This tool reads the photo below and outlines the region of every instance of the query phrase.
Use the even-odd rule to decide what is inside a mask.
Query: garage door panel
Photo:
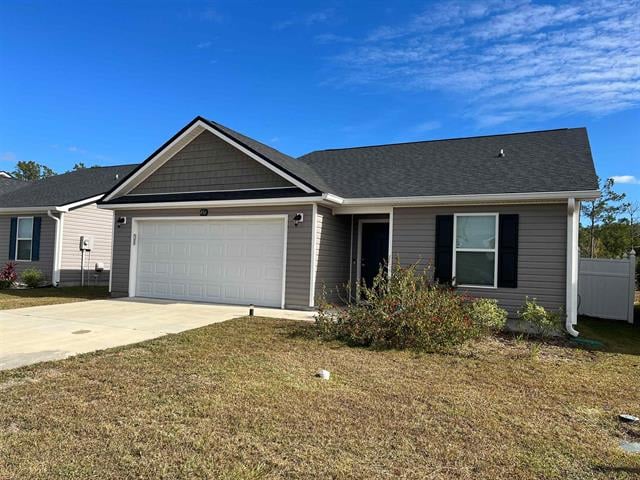
[[[280,306],[282,301],[284,231],[282,219],[221,220],[209,219],[196,221],[139,221],[138,261],[136,291],[138,296],[243,304],[251,303],[268,306]]]

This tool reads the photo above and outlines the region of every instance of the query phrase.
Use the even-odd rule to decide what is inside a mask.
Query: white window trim
[[[28,216],[26,217],[17,217],[16,226],[16,231],[15,254],[15,262],[32,262],[33,254],[33,245],[34,223],[34,216]],[[18,248],[20,240],[31,240],[30,256],[28,260],[24,259],[18,259]],[[21,237],[19,236],[20,226],[20,220],[26,220],[31,218],[32,223],[31,234],[31,238]]]
[[[456,286],[467,288],[498,289],[498,267],[499,217],[499,213],[491,212],[474,212],[472,213],[458,213],[454,214],[453,238],[452,273],[452,276],[455,281]],[[494,253],[494,283],[492,286],[488,285],[458,284],[456,277],[457,253],[458,251],[463,252],[479,252]],[[495,217],[495,244],[493,249],[469,248],[457,248],[457,227],[458,217],[469,217],[471,216],[484,216],[488,217],[493,216]]]

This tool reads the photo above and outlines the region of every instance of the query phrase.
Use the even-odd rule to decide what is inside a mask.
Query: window
[[[498,214],[455,214],[454,219],[453,277],[457,285],[495,288],[497,280]]]
[[[17,261],[31,261],[32,257],[33,233],[33,223],[34,225],[33,217],[21,217],[17,219],[16,257]]]

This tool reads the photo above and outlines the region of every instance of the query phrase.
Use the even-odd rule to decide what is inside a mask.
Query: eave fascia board
[[[107,193],[104,200],[107,201],[117,196],[121,196],[127,194],[165,163],[168,159],[158,165],[158,160],[170,150],[175,147],[186,137],[195,132],[196,136],[206,130],[225,141],[240,151],[302,190],[306,193],[313,193],[317,191],[291,175],[258,154],[241,144],[212,125],[201,117],[197,117],[167,143],[145,160],[139,169],[135,170],[111,191]],[[184,148],[185,144],[180,149]]]
[[[35,207],[8,207],[0,208],[0,214],[9,215],[13,214],[38,213],[46,214],[47,211],[63,211],[57,206],[37,206]]]
[[[353,215],[376,214],[390,214],[394,207],[387,205],[361,205],[341,206],[337,206],[333,205],[332,211],[334,215]]]
[[[104,196],[102,194],[96,196],[90,197],[67,204],[58,206],[44,206],[22,207],[8,207],[0,208],[0,214],[23,213],[46,213],[49,211],[65,213],[77,208],[97,202]]]
[[[565,201],[569,198],[574,198],[577,200],[590,200],[598,198],[601,193],[597,190],[592,190],[588,191],[535,192],[523,193],[490,194],[470,195],[417,196],[405,197],[386,197],[364,198],[344,198],[341,205],[346,207],[349,206],[372,206],[376,205],[387,206],[422,205],[457,204],[503,202],[542,201]]]
[[[323,193],[321,198],[327,202],[340,205],[344,203],[344,199],[342,197],[329,193]]]
[[[100,200],[105,196],[101,194],[96,196],[90,197],[58,207],[58,211],[68,212],[69,211],[87,205],[98,202]]]
[[[333,204],[324,200],[320,195],[316,197],[292,197],[268,199],[225,200],[211,201],[166,202],[140,203],[103,204],[98,204],[98,208],[109,210],[142,210],[165,209],[204,208],[233,207],[279,206],[286,205],[321,204],[329,206]]]

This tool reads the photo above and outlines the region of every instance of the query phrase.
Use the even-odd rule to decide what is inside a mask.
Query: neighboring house
[[[0,171],[0,195],[9,192],[19,189],[30,184],[28,182],[16,179],[10,174],[4,171]]]
[[[155,152],[106,194],[98,207],[115,211],[117,228],[114,233],[111,291],[114,296],[146,297],[295,308],[313,308],[323,285],[330,291],[349,280],[370,282],[382,261],[431,264],[439,281],[454,281],[469,294],[497,299],[512,315],[527,296],[536,297],[543,306],[567,309],[569,330],[576,319],[579,203],[599,195],[586,129],[582,128],[317,151],[296,159],[212,121],[197,117]]]
[[[96,204],[102,195],[133,169],[134,165],[121,166],[84,169],[31,182],[21,182],[12,179],[0,178],[0,253],[4,258],[4,263],[15,260],[18,274],[28,268],[35,268],[41,271],[48,282],[57,285],[78,285],[82,283],[81,273],[84,259],[84,284],[107,284],[111,263],[111,247],[113,227],[113,212],[97,209]],[[92,249],[83,253],[80,249],[80,236],[92,237]],[[6,190],[1,187],[5,181],[18,182]],[[104,272],[95,272],[95,263],[103,264]]]

